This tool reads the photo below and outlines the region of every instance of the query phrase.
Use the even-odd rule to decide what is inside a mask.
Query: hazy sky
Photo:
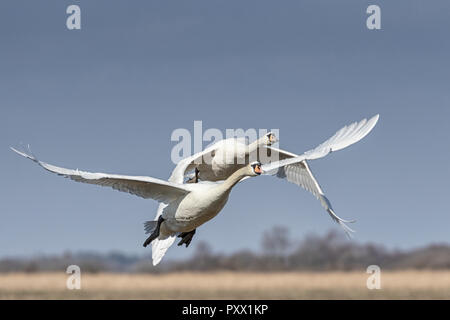
[[[448,206],[449,157],[450,75],[450,1],[283,1],[265,0],[243,1],[194,0],[184,1],[29,1],[5,0],[0,2],[0,156],[1,160],[0,203],[0,256],[61,252],[65,250],[117,250],[150,255],[150,249],[141,247],[144,240],[143,222],[154,217],[158,203],[106,188],[76,183],[49,173],[11,152],[8,146],[29,143],[37,156],[52,164],[83,170],[167,178],[174,166],[170,159],[172,131],[178,128],[193,130],[194,120],[203,120],[203,128],[276,128],[280,130],[280,147],[299,153],[320,143],[346,124],[379,113],[381,118],[372,133],[356,145],[311,163],[311,167],[339,216],[357,219],[355,241],[370,241],[403,248],[449,241],[450,214]],[[259,249],[261,233],[275,225],[288,226],[293,237],[300,238],[310,232],[323,233],[336,226],[313,196],[296,186],[272,177],[258,177],[239,184],[233,191],[226,207],[216,218],[199,228],[193,243],[206,240],[216,251],[228,252],[243,248]],[[382,14],[382,30],[372,32],[366,28],[366,9],[369,4],[379,4]],[[81,6],[82,30],[70,31],[66,28],[66,9],[71,3]],[[169,252],[168,257],[184,257],[193,253],[195,245],[187,249],[174,246]]]

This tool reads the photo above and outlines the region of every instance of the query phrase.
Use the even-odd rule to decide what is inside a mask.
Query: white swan
[[[206,182],[191,184],[182,184],[144,176],[133,176],[99,173],[94,173],[58,167],[41,161],[32,155],[11,148],[14,152],[35,162],[45,169],[51,172],[79,182],[111,187],[122,192],[127,192],[145,198],[151,198],[167,205],[162,209],[162,214],[157,221],[148,222],[147,227],[151,232],[150,236],[144,243],[144,247],[157,238],[163,240],[179,234],[186,234],[182,239],[186,242],[190,241],[189,237],[196,228],[216,216],[223,208],[233,187],[244,178],[260,175],[264,170],[259,162],[252,163],[236,171],[223,182]],[[321,149],[314,153],[303,155],[289,161],[294,162],[323,156],[329,153],[329,149]],[[153,260],[155,266],[163,256]],[[271,169],[277,165],[271,164]]]
[[[306,160],[299,161],[299,156],[293,153],[272,147],[268,143],[264,144],[263,141],[259,141],[259,145],[254,145],[253,148],[262,147],[268,148],[272,154],[271,157],[281,161],[263,165],[267,174],[275,174],[278,178],[283,178],[302,187],[313,194],[317,198],[333,220],[339,224],[349,236],[354,231],[345,224],[355,221],[345,220],[336,215],[329,201],[323,192],[319,184],[313,175]],[[330,138],[314,149],[304,153],[312,155],[320,151],[336,151],[347,147],[363,139],[374,127],[379,119],[378,114],[368,120],[366,119],[351,124],[342,128],[338,131]],[[204,163],[195,165],[205,157],[215,155],[215,150],[220,150],[221,155],[227,150],[231,153],[229,148],[225,148],[221,149],[223,145],[221,141],[202,152],[198,153],[179,162],[169,178],[169,181],[182,183],[190,171],[195,168],[200,168],[199,172],[195,172],[198,178],[203,179],[206,177],[201,174],[203,170],[207,172],[214,172],[211,165]],[[152,254],[153,262],[157,264],[161,260],[168,248],[172,245],[177,236],[173,235],[163,239],[155,239],[152,243]],[[189,245],[195,232],[195,229],[188,234],[184,234],[178,235],[183,238],[177,245]],[[155,220],[158,220],[167,204],[161,203],[158,209]],[[147,234],[151,232],[152,221],[145,225]],[[235,164],[230,164],[228,165],[240,168]],[[215,181],[219,175],[213,176]],[[225,145],[230,142],[224,142]]]
[[[187,166],[184,170],[188,172],[195,169],[195,176],[188,182],[196,182],[200,179],[206,181],[219,181],[227,179],[232,173],[241,168],[258,159],[258,152],[260,148],[269,146],[276,142],[276,137],[271,131],[260,138],[249,144],[246,144],[243,139],[235,138],[226,139],[219,141],[202,151],[190,157],[190,161],[185,163]]]

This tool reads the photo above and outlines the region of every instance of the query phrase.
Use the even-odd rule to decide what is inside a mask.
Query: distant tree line
[[[192,257],[185,260],[165,260],[158,267],[153,267],[148,256],[129,255],[118,252],[106,254],[90,253],[65,253],[61,255],[41,256],[30,258],[6,258],[0,259],[0,272],[24,272],[65,271],[68,265],[75,264],[81,267],[83,272],[116,272],[157,273],[179,271],[215,271],[219,270],[248,271],[346,271],[365,269],[368,265],[377,264],[383,269],[450,269],[450,244],[436,244],[406,251],[396,250],[389,250],[382,246],[374,244],[361,244],[353,240],[348,240],[341,232],[331,231],[323,236],[310,235],[299,241],[292,240],[287,229],[276,225],[274,228],[264,233],[261,240],[262,252],[256,252],[249,250],[243,250],[230,254],[215,253],[205,242],[198,242]]]

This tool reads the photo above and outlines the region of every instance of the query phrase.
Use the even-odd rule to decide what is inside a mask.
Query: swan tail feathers
[[[172,235],[165,238],[158,238],[152,241],[152,261],[154,266],[155,266],[160,263],[160,262],[164,256],[167,251],[174,242],[176,239],[176,235]]]
[[[155,266],[160,263],[165,254],[170,247],[176,239],[176,235],[177,234],[165,237],[160,236],[151,242],[152,250],[152,257],[153,265]],[[144,225],[146,233],[151,233],[154,227],[156,229],[157,221],[162,214],[164,210],[168,205],[164,203],[160,203],[157,212],[156,216],[154,221],[147,221]]]

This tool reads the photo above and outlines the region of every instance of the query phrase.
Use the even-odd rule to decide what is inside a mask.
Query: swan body
[[[220,141],[217,144],[210,163],[205,163],[204,161],[196,166],[198,173],[198,178],[205,181],[217,181],[226,179],[229,176],[235,171],[245,166],[246,162],[246,157],[253,151],[241,141],[233,138]]]
[[[232,188],[243,178],[257,175],[252,171],[252,167],[249,165],[238,170],[223,182],[219,183],[207,183],[185,184],[186,189],[190,190],[189,194],[179,200],[171,202],[163,209],[162,216],[165,220],[161,226],[160,238],[173,235],[180,232],[189,232],[215,217],[223,208],[228,200]]]
[[[198,178],[205,181],[220,181],[226,179],[237,170],[258,159],[257,153],[260,148],[270,145],[277,141],[274,134],[270,132],[252,143],[246,144],[243,139],[237,138],[224,139],[216,143],[191,157],[189,157],[190,161],[184,163],[188,166],[184,169],[191,172],[194,168],[198,170]]]

